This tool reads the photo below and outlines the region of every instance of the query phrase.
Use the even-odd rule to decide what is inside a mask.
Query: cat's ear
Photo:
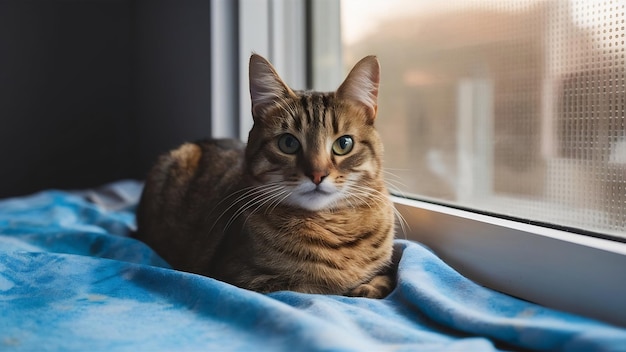
[[[359,61],[350,72],[347,77],[338,89],[336,94],[338,98],[351,101],[363,105],[366,109],[370,122],[373,122],[376,117],[377,109],[378,90],[380,77],[380,66],[378,60],[375,56],[367,56]]]
[[[265,109],[277,101],[285,98],[295,96],[292,90],[285,84],[271,64],[264,58],[257,54],[252,54],[249,63],[249,81],[252,106],[252,113],[255,120],[262,115]]]

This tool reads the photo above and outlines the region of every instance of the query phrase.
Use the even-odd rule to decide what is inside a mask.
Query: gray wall
[[[176,1],[154,0],[119,1],[114,0],[54,1],[0,0],[0,197],[19,195],[50,188],[77,188],[92,187],[122,178],[143,178],[158,155],[184,141],[207,137],[210,133],[210,63],[209,0],[192,0]]]

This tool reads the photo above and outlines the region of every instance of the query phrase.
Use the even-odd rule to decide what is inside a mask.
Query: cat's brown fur
[[[280,78],[270,63],[256,54],[250,58],[250,80],[254,126],[250,132],[247,146],[235,140],[212,140],[186,144],[161,157],[148,176],[137,214],[138,238],[152,247],[175,268],[205,275],[248,289],[264,292],[280,290],[373,297],[380,298],[389,293],[393,283],[387,271],[390,263],[394,233],[394,212],[382,176],[382,145],[374,126],[377,109],[379,65],[375,57],[366,57],[357,64],[337,91],[328,93],[292,91]],[[351,151],[349,140],[344,136],[350,136],[354,144]]]

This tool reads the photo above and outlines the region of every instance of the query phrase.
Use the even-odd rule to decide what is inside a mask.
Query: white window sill
[[[479,214],[444,206],[393,196],[395,204],[408,223],[409,229],[406,234],[397,235],[424,244],[432,249],[445,261],[461,273],[480,284],[511,295],[549,307],[586,316],[626,327],[626,244]]]

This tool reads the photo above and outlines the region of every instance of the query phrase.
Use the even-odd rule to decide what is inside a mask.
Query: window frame
[[[626,273],[626,244],[619,242],[482,214],[434,203],[427,200],[416,200],[393,195],[392,199],[408,224],[408,232],[399,231],[396,237],[416,241],[426,245],[452,267],[470,279],[484,286],[548,307],[586,316],[626,327]],[[220,129],[213,128],[214,137],[233,137],[245,140],[252,123],[248,90],[247,58],[252,51],[264,55],[277,64],[278,72],[296,89],[311,88],[334,90],[343,78],[341,47],[339,0],[280,0],[238,1],[219,0],[211,2],[213,39],[212,46],[213,54],[223,56],[212,63],[212,73],[228,68],[214,83],[212,106],[227,106],[221,110],[214,108],[212,124],[221,123],[228,127]],[[276,45],[285,42],[284,31],[291,33],[291,43],[308,43],[305,45]],[[229,27],[228,21],[215,21],[215,17],[225,15],[237,23],[235,27]],[[237,75],[236,88],[230,86],[227,74]],[[281,16],[302,16],[300,21],[288,20]],[[216,40],[215,36],[227,36],[225,40]],[[233,65],[224,62],[239,63],[233,70]],[[227,122],[228,116],[239,116]],[[225,91],[220,86],[232,87]]]

